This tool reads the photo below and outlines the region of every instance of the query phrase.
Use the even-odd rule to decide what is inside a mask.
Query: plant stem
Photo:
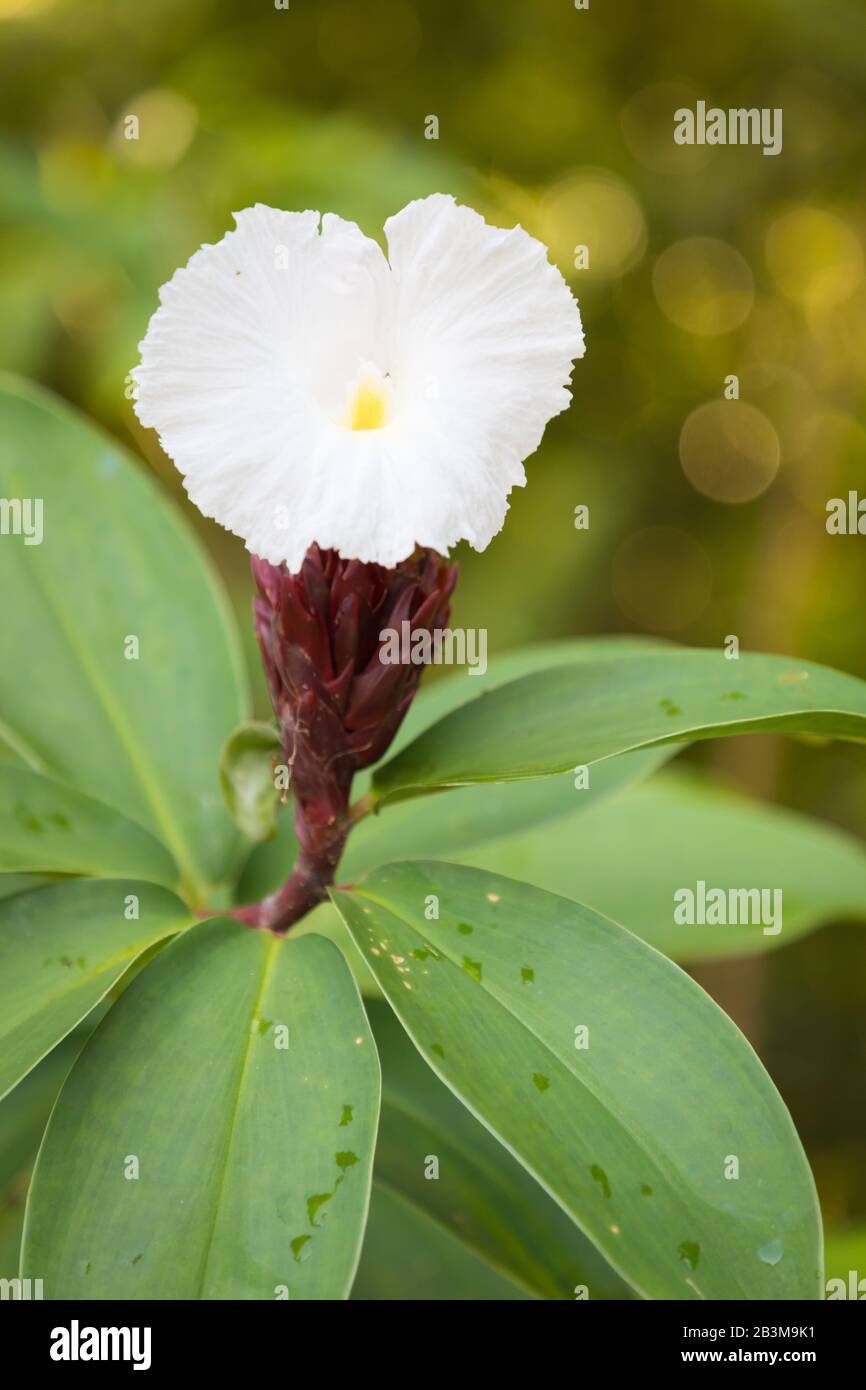
[[[296,862],[287,880],[279,889],[256,903],[232,909],[227,914],[253,928],[269,930],[275,935],[284,937],[297,921],[326,899],[351,825],[347,816],[341,825],[332,827],[326,845],[314,852],[301,848]]]

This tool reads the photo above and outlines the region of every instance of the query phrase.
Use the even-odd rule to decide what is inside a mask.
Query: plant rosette
[[[495,656],[479,682],[458,673],[418,693],[423,665],[386,656],[389,632],[431,643],[448,633],[457,574],[448,553],[463,540],[482,551],[497,532],[548,420],[568,406],[571,370],[584,345],[578,306],[541,245],[521,229],[500,230],[441,194],[411,204],[385,225],[389,253],[338,216],[248,208],[219,244],[202,247],[162,290],[134,375],[138,419],[156,430],[197,508],[242,538],[252,554],[254,623],[275,721],[253,723],[239,641],[217,580],[175,509],[116,443],[43,392],[6,378],[1,392],[3,491],[44,500],[44,545],[0,548],[0,573],[17,598],[7,611],[0,668],[0,912],[2,1075],[12,1176],[26,1165],[44,1128],[27,1202],[20,1275],[43,1279],[45,1298],[325,1299],[401,1297],[394,1252],[415,1251],[414,1297],[808,1299],[822,1296],[821,1224],[812,1175],[785,1104],[745,1037],[676,962],[773,949],[866,901],[863,850],[840,831],[740,798],[663,766],[688,741],[768,731],[864,741],[866,684],[801,659],[741,653],[734,675],[723,654],[640,640],[568,640]],[[738,893],[744,871],[781,892],[778,932],[760,921],[688,923],[673,916],[673,894],[692,884]]]

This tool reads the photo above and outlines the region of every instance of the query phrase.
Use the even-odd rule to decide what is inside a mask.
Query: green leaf
[[[180,901],[164,888],[138,881],[76,880],[9,897],[0,902],[0,1097],[4,1094],[88,1014],[125,972],[133,960],[154,943],[187,927],[192,919]],[[128,919],[126,913],[138,910],[138,919]]]
[[[434,1222],[447,1237],[474,1256],[475,1261],[497,1271],[528,1294],[545,1299],[574,1299],[576,1286],[586,1285],[592,1298],[628,1298],[631,1293],[546,1193],[435,1077],[409,1042],[393,1012],[384,1003],[368,1005],[383,1070],[382,1105],[373,1184],[401,1200],[388,1225],[392,1242],[397,1240],[397,1213],[409,1207],[424,1219],[418,1225]],[[414,1239],[414,1223],[408,1223],[406,1239]],[[376,1231],[368,1233],[367,1243],[377,1243]],[[430,1172],[431,1159],[436,1163],[435,1176]]]
[[[433,680],[426,674],[424,683],[411,705],[392,745],[392,758],[425,730],[448,714],[479,697],[521,677],[556,667],[660,650],[676,650],[658,639],[627,636],[604,636],[588,638],[571,638],[527,644],[492,656],[483,675],[470,675],[468,670],[460,670]]]
[[[387,819],[365,819],[353,832],[341,870],[350,876],[377,863],[390,861],[402,854],[448,853],[455,844],[462,848],[521,824],[537,823],[571,807],[572,778],[561,783],[510,788],[486,789],[477,794],[470,790],[422,808],[390,806]],[[421,687],[391,747],[394,754],[443,716],[481,694],[536,669],[594,659],[614,653],[659,649],[659,642],[637,638],[599,638],[532,644],[492,657],[484,677],[470,677],[464,670]],[[275,890],[288,876],[298,851],[290,811],[287,807],[278,817],[275,837],[255,846],[241,872],[235,902],[252,902]],[[658,753],[640,753],[618,770],[612,762],[583,795],[582,805],[631,779],[644,776],[679,749]],[[359,798],[368,786],[371,774],[363,772],[355,777],[353,792]]]
[[[0,587],[16,599],[6,605],[0,638],[0,736],[33,768],[112,806],[156,835],[171,852],[187,884],[202,902],[233,872],[239,849],[238,835],[220,799],[216,766],[227,733],[245,717],[247,699],[240,655],[228,609],[200,549],[175,508],[115,442],[54,398],[5,376],[0,383],[0,496],[42,501],[42,544],[25,545],[23,536],[8,536],[0,548]]]
[[[679,750],[674,746],[642,750],[594,767],[588,788],[577,791],[573,774],[510,784],[489,784],[455,789],[450,795],[387,804],[382,814],[365,817],[352,831],[339,870],[340,878],[351,880],[369,868],[401,858],[435,855],[462,858],[469,848],[545,825],[564,816],[572,817],[594,807],[603,799],[650,774]],[[290,807],[279,816],[275,838],[257,847],[247,862],[237,887],[236,902],[252,902],[276,890],[288,877],[298,852]]]
[[[831,669],[779,656],[744,654],[733,664],[719,651],[672,649],[608,656],[542,671],[512,682],[466,704],[439,721],[373,775],[373,793],[377,801],[421,795],[448,786],[546,776],[631,750],[662,743],[772,730],[866,740],[866,682]]]
[[[235,891],[234,901],[239,904],[257,901],[283,884],[293,868],[299,848],[294,828],[294,808],[290,801],[278,814],[274,836],[254,846],[240,874]]]
[[[177,888],[177,868],[165,847],[150,833],[110,807],[78,791],[25,768],[0,763],[0,873],[71,874],[99,877],[137,877]]]
[[[54,879],[36,874],[24,874],[2,873],[0,877],[0,900],[42,887],[55,881]]]
[[[351,1298],[364,1301],[526,1301],[530,1296],[459,1242],[416,1207],[374,1182],[365,1242]]]
[[[23,1267],[44,1277],[46,1297],[57,1299],[265,1299],[338,1299],[347,1295],[356,1266],[367,1208],[379,1096],[379,1061],[352,977],[335,946],[315,936],[282,940],[221,919],[196,928],[172,943],[134,980],[97,1030],[73,1069],[52,1116],[33,1179],[26,1220]]]
[[[806,1299],[820,1297],[820,1225],[814,1184],[789,1114],[756,1056],[730,1020],[680,969],[622,928],[586,908],[532,887],[465,867],[432,862],[389,865],[350,891],[333,891],[334,899],[404,1027],[432,1068],[560,1203],[628,1283],[646,1297],[673,1299]],[[437,899],[439,920],[427,920]]]
[[[281,750],[280,736],[271,724],[252,722],[238,727],[228,738],[220,756],[220,780],[225,802],[230,813],[243,834],[255,842],[270,839],[275,834],[280,797],[274,781],[274,758]]]
[[[0,1197],[8,1191],[12,1182],[32,1164],[54,1103],[64,1080],[90,1031],[89,1020],[70,1034],[42,1060],[0,1104]]]
[[[533,832],[509,836],[458,855],[461,861],[491,872],[506,872],[537,886],[582,901],[636,933],[658,949],[680,961],[744,955],[779,947],[830,920],[866,916],[866,854],[860,843],[842,831],[797,814],[757,803],[689,776],[667,773],[600,806],[590,818],[572,814]],[[675,920],[675,892],[686,887],[695,892],[700,880],[710,889],[767,889],[767,920],[739,925],[679,925]],[[782,928],[776,932],[771,920],[778,900]]]
[[[403,801],[387,805],[381,814],[365,818],[353,829],[339,872],[341,878],[352,879],[369,868],[405,857],[447,856],[462,859],[469,848],[501,839],[523,836],[533,829],[543,843],[548,828],[565,816],[570,823],[625,787],[648,776],[679,750],[674,746],[647,749],[608,760],[593,768],[588,787],[577,790],[573,773],[513,783],[485,784],[456,788],[450,795]]]
[[[47,1122],[64,1080],[105,1006],[97,1006],[83,1023],[58,1044],[0,1103],[0,1278],[14,1278],[18,1276],[25,1201],[30,1174]]]

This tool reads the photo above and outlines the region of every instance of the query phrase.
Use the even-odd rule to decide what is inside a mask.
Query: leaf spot
[[[606,1172],[598,1165],[595,1164],[590,1167],[590,1173],[594,1181],[598,1183],[605,1199],[608,1200],[611,1195],[611,1187]]]

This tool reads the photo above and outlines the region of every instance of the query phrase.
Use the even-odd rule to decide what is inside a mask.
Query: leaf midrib
[[[212,1207],[211,1215],[207,1228],[208,1234],[203,1253],[197,1282],[198,1288],[197,1299],[202,1301],[207,1282],[209,1267],[221,1211],[225,1198],[226,1182],[254,1040],[253,1020],[260,1014],[260,1006],[269,986],[277,951],[285,943],[270,933],[264,948],[264,956],[259,981],[250,1012],[244,1045],[238,1073],[235,1098],[226,1132],[225,1142]]]

